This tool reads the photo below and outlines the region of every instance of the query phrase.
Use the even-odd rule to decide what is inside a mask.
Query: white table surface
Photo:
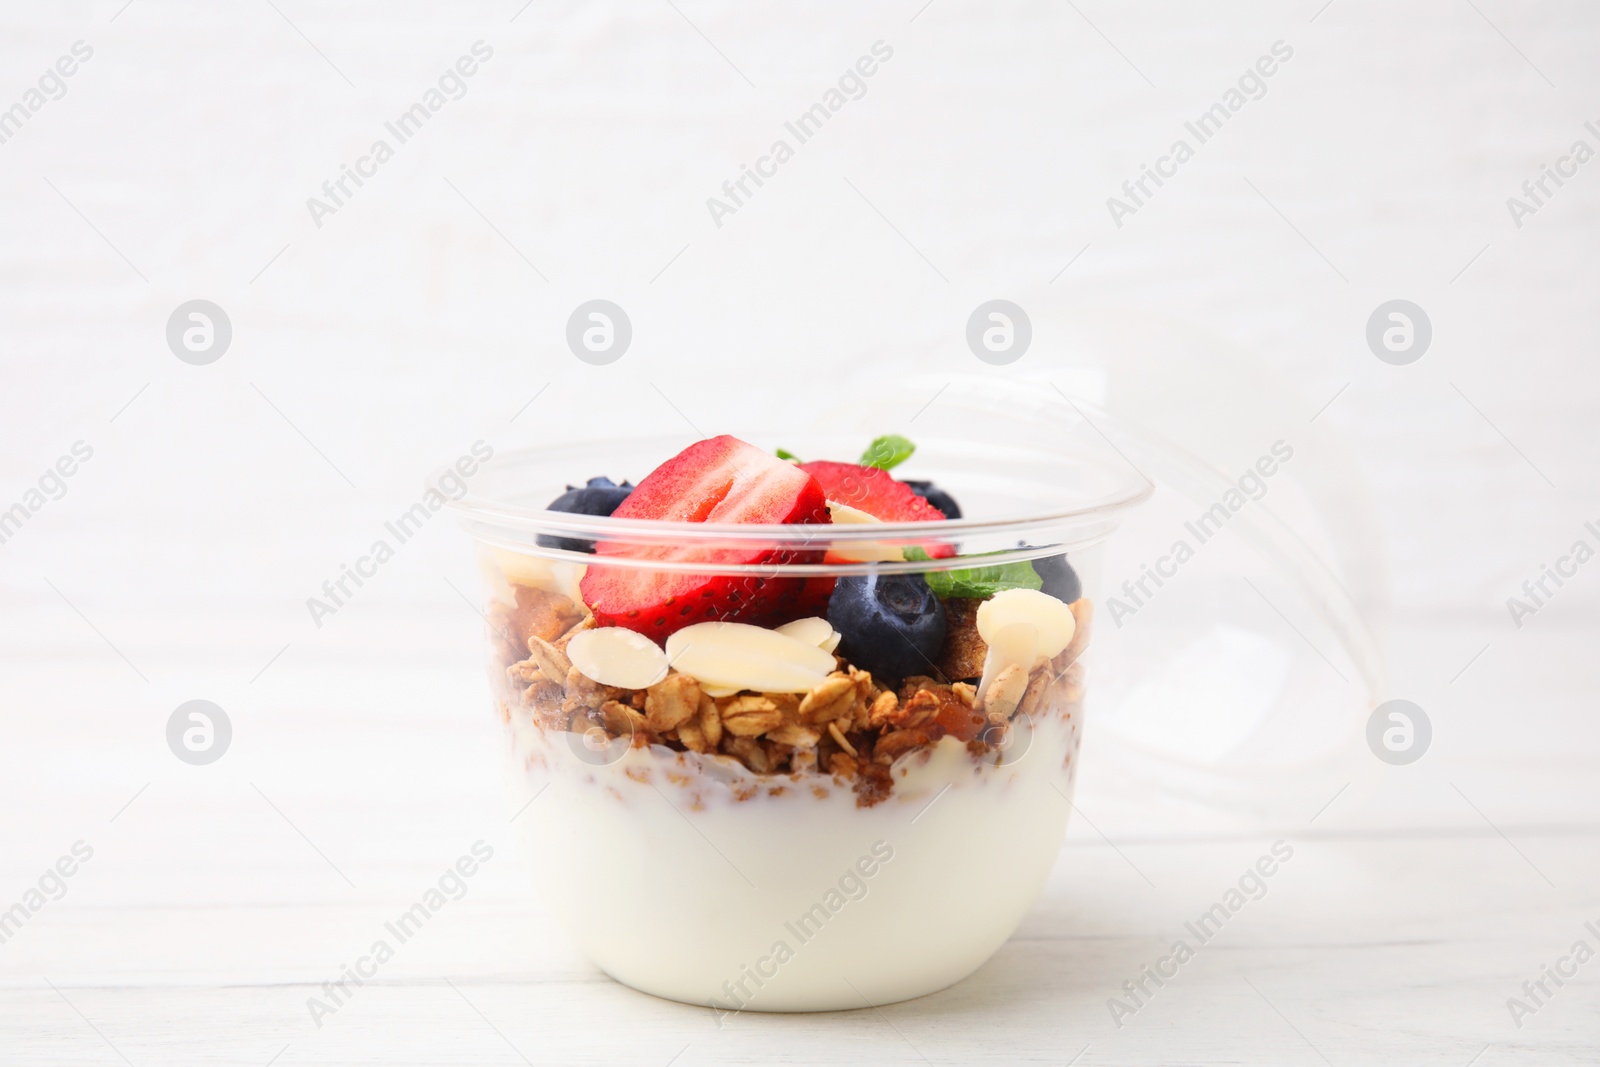
[[[946,992],[873,1012],[727,1018],[620,988],[580,958],[530,896],[530,874],[512,839],[497,766],[499,740],[470,665],[418,661],[374,685],[371,672],[288,660],[261,678],[257,702],[234,701],[235,750],[209,769],[178,765],[151,732],[162,711],[134,706],[112,719],[86,698],[46,693],[64,669],[93,683],[127,668],[90,644],[54,665],[8,665],[11,686],[38,691],[51,716],[7,756],[5,885],[18,888],[79,838],[96,852],[53,901],[0,950],[6,1063],[260,1064],[571,1062],[687,1063],[994,1062],[1180,1063],[1488,1064],[1594,1062],[1598,1017],[1590,968],[1518,1030],[1504,1004],[1599,919],[1600,815],[1591,772],[1600,751],[1583,651],[1595,633],[1552,630],[1532,637],[1524,654],[1536,672],[1488,666],[1454,705],[1436,750],[1410,768],[1385,768],[1375,790],[1350,789],[1324,811],[1286,810],[1246,831],[1174,836],[1163,829],[1159,798],[1141,812],[1106,807],[1117,788],[1096,776],[1092,727],[1077,804],[1096,829],[1076,818],[1045,893],[1016,936],[977,974]],[[306,1001],[479,838],[496,850],[461,900],[451,903],[337,1014],[314,1026]],[[1268,886],[1140,1012],[1117,1027],[1106,1004],[1278,838],[1296,850]],[[1420,655],[1479,635],[1403,634]]]
[[[115,0],[0,12],[0,107],[81,38],[96,55],[0,152],[0,508],[81,438],[96,456],[0,553],[0,907],[9,906],[79,839],[95,854],[0,952],[0,1063],[18,1064],[710,1063],[1495,1064],[1600,1062],[1596,961],[1518,1029],[1505,1004],[1600,919],[1600,718],[1596,718],[1599,579],[1587,570],[1521,630],[1503,602],[1600,514],[1594,359],[1600,172],[1592,162],[1520,230],[1503,203],[1597,118],[1596,10],[1571,3],[1110,5],[815,4],[760,12],[731,2],[644,6],[564,3],[195,5]],[[1076,817],[1047,890],[1016,936],[975,976],[944,993],[879,1011],[729,1019],[619,988],[578,957],[536,902],[510,832],[474,617],[455,592],[474,577],[460,534],[438,522],[324,629],[308,623],[304,600],[415,497],[420,477],[482,435],[501,445],[603,424],[610,404],[682,432],[655,387],[704,425],[730,405],[770,404],[789,378],[972,371],[960,332],[970,306],[1008,293],[1035,311],[1038,351],[1003,374],[1054,379],[1087,361],[1061,326],[1116,308],[1236,345],[1252,377],[1219,370],[1184,422],[1224,437],[1223,466],[1316,414],[1321,444],[1360,489],[1365,573],[1345,575],[1382,618],[1391,690],[1430,709],[1435,746],[1419,764],[1386,768],[1358,749],[1316,800],[1290,788],[1224,812],[1119,778],[1115,740],[1090,722]],[[303,202],[479,37],[497,50],[470,87],[350,205],[316,229]],[[880,37],[897,57],[749,207],[717,230],[703,201]],[[1297,57],[1147,208],[1116,230],[1103,202],[1279,38]],[[479,838],[496,858],[351,1004],[317,1028],[305,1000]],[[1117,1028],[1105,1003],[1279,837],[1296,857],[1146,1008]],[[612,369],[578,366],[559,341],[570,308],[600,293],[623,302],[640,326],[635,352]],[[161,335],[173,306],[200,295],[224,304],[235,324],[234,350],[206,369],[174,361]],[[1433,315],[1434,351],[1408,369],[1379,365],[1361,336],[1372,307],[1401,295]],[[175,705],[198,696],[228,708],[236,739],[222,762],[198,769],[174,760],[161,732]],[[1167,429],[1175,391],[1112,359]],[[901,419],[925,398],[885,396]]]

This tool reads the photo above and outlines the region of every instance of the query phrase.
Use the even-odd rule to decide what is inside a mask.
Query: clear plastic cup
[[[683,448],[683,438],[595,442],[498,455],[456,507],[482,552],[493,704],[505,728],[518,827],[544,897],[591,960],[613,978],[643,992],[724,1012],[840,1010],[905,1000],[949,987],[979,968],[1014,932],[1047,879],[1065,835],[1078,757],[1103,544],[1125,512],[1152,491],[1134,470],[1042,434],[1011,433],[1011,444],[923,435],[913,462],[895,476],[932,480],[959,499],[965,517],[941,522],[775,526],[656,522],[548,512],[543,504],[593,474],[636,481]],[[838,583],[914,573],[946,593],[947,637],[928,675],[876,679],[843,661],[778,693],[680,677],[692,658],[679,642],[666,680],[644,688],[606,687],[583,676],[565,653],[587,629],[580,578],[597,567],[725,577],[788,605],[789,613],[826,616],[829,589]],[[1026,596],[989,610],[987,641],[972,619],[991,580],[973,568],[1008,568],[1066,555],[1082,594],[1059,609]],[[780,444],[808,457],[852,458],[863,446],[858,437],[788,435],[780,442],[746,437],[764,450]],[[697,621],[753,623],[725,612]]]

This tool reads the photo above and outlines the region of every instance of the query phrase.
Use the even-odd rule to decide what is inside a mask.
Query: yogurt
[[[844,1010],[910,999],[949,987],[977,969],[1009,938],[1033,904],[1055,860],[1068,824],[1082,705],[1040,709],[1038,721],[1018,722],[1006,749],[977,755],[952,736],[903,756],[891,766],[893,790],[872,806],[862,806],[847,781],[828,775],[757,775],[735,760],[615,739],[597,749],[580,734],[544,730],[524,716],[509,715],[510,781],[519,804],[538,800],[517,823],[542,892],[584,952],[610,976],[640,991],[722,1012]]]

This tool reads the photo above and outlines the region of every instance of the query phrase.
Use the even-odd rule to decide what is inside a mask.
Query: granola
[[[518,586],[515,611],[502,615],[534,628],[523,634],[524,654],[501,652],[507,714],[523,716],[544,730],[590,733],[597,743],[626,738],[633,746],[658,745],[669,749],[732,758],[759,776],[825,775],[849,784],[863,807],[882,801],[893,789],[889,768],[898,758],[951,736],[965,743],[974,758],[992,758],[1018,715],[1036,720],[1053,714],[1071,719],[1082,699],[1083,665],[1077,661],[1087,643],[1090,613],[1087,600],[1072,604],[1073,615],[1083,621],[1071,644],[1052,659],[1040,659],[1029,671],[1013,663],[997,671],[980,694],[977,685],[983,662],[945,656],[944,663],[962,663],[970,681],[915,675],[902,680],[898,689],[888,688],[838,654],[833,657],[836,668],[804,693],[744,691],[713,697],[696,678],[674,669],[648,688],[632,690],[598,684],[573,667],[564,650],[573,634],[594,626],[593,617],[577,615],[570,599],[552,591]],[[954,630],[949,640],[965,649],[973,636]]]

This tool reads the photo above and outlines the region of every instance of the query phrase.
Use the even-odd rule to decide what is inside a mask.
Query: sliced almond
[[[627,689],[644,689],[656,684],[667,676],[668,660],[660,647],[642,635],[624,628],[612,626],[582,631],[567,644],[566,654],[575,668],[584,676],[599,684]]]
[[[814,645],[829,653],[833,653],[843,638],[825,618],[811,617],[793,621],[777,627],[775,631]]]
[[[507,583],[543,589],[564,595],[577,604],[583,603],[578,584],[588,569],[584,564],[547,559],[499,548],[491,548],[492,559]]]
[[[864,511],[830,499],[827,503],[833,524],[843,525],[870,524],[881,523],[880,519]]]
[[[775,628],[776,632],[825,649],[828,641],[837,635],[827,619],[819,617],[809,617],[789,622]]]
[[[978,608],[976,622],[980,636],[992,645],[1000,631],[1017,624],[1025,624],[1034,628],[1037,634],[1035,647],[1029,661],[1038,657],[1053,658],[1068,646],[1076,630],[1076,620],[1070,607],[1054,597],[1037,590],[1023,589],[1008,589],[997,593]]]
[[[697,679],[704,686],[776,693],[807,693],[835,668],[834,656],[822,649],[779,632],[744,623],[710,622],[692,625],[671,635],[666,642],[666,656],[672,667]]]
[[[874,542],[845,542],[833,545],[832,555],[842,560],[856,562],[884,561],[889,562],[902,562],[905,557],[900,547]],[[838,525],[881,524],[881,520],[864,511],[835,501],[828,501],[832,523]]]
[[[976,691],[981,696],[987,693],[1001,671],[1010,666],[1018,666],[1026,673],[1031,669],[1035,661],[1039,638],[1037,628],[1028,622],[1015,622],[993,631],[989,639],[981,678]]]

